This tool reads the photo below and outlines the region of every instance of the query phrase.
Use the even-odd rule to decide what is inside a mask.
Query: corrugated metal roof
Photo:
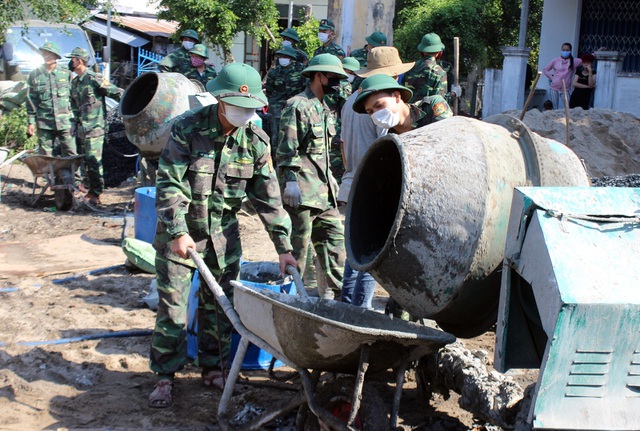
[[[137,35],[125,30],[122,28],[112,23],[110,34],[112,38],[122,43],[135,47],[143,46],[150,42],[150,41]],[[107,34],[107,27],[106,23],[91,20],[84,23],[82,26],[105,37]]]
[[[123,25],[124,27],[139,31],[152,36],[170,37],[175,32],[179,25],[177,22],[162,20],[155,18],[130,16],[126,15],[121,15],[117,16],[112,16],[112,23],[114,24]],[[107,21],[107,14],[98,14],[94,17]]]

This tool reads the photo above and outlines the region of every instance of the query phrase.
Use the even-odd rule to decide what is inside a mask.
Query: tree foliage
[[[445,59],[451,59],[453,50],[453,37],[460,37],[460,75],[465,76],[473,64],[482,67],[501,67],[503,58],[501,51],[501,46],[518,46],[521,0],[399,0],[395,22],[394,41],[404,59],[414,60],[420,57],[417,48],[423,34],[434,32],[438,34],[445,45]],[[530,0],[530,11],[526,46],[533,47],[530,61],[535,64],[537,60],[543,0]]]
[[[226,59],[231,60],[230,52],[235,35],[241,32],[245,32],[253,36],[258,40],[268,37],[267,27],[273,34],[277,34],[278,13],[273,0],[161,0],[159,18],[176,21],[180,23],[179,31],[173,36],[177,39],[182,30],[191,28],[198,32],[201,38],[209,44],[218,45],[221,49]]]
[[[309,14],[307,14],[300,25],[295,28],[298,34],[300,41],[297,45],[297,48],[301,49],[306,52],[310,59],[315,51],[315,50],[320,47],[321,43],[317,37],[319,22],[316,18]]]
[[[6,31],[14,22],[30,19],[41,19],[53,23],[77,23],[82,21],[89,17],[87,6],[96,4],[96,1],[64,0],[3,0],[0,10],[0,42],[3,42],[3,38]]]

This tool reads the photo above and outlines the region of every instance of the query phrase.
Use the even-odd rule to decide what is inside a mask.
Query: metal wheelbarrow
[[[234,281],[234,305],[230,302],[198,254],[190,249],[190,255],[224,311],[241,337],[218,407],[218,422],[223,430],[231,429],[228,407],[248,345],[252,343],[296,370],[301,378],[302,390],[277,411],[264,413],[250,424],[243,424],[242,429],[256,430],[273,420],[306,405],[312,414],[306,418],[306,429],[357,430],[388,430],[396,427],[405,371],[412,362],[456,340],[453,335],[436,329],[398,319],[366,309],[335,301],[309,297],[295,268],[290,266],[286,269],[293,277],[300,297],[247,286]],[[381,398],[373,387],[365,386],[365,374],[386,370],[392,367],[396,373],[396,386],[389,418]],[[340,378],[315,390],[322,371],[356,375],[350,379]],[[298,409],[296,427],[302,428],[305,409]]]
[[[21,159],[30,169],[34,177],[33,186],[30,205],[34,205],[45,192],[51,188],[54,192],[56,209],[64,211],[71,209],[73,205],[73,193],[76,189],[75,184],[75,173],[81,164],[85,155],[80,155],[65,157],[60,157],[41,155],[29,155]],[[38,186],[38,178],[44,178],[45,184],[41,189],[39,194],[36,196],[36,189]]]

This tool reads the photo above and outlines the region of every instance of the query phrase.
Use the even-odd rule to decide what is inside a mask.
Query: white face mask
[[[355,75],[349,74],[348,73],[347,80],[350,84],[351,83],[355,80]]]
[[[288,40],[283,40],[282,42],[282,46],[292,46],[292,42]]]
[[[328,41],[329,41],[330,35],[327,33],[319,32],[318,34],[318,38],[320,41],[320,42],[324,44],[325,43]]]
[[[251,108],[246,108],[238,107],[233,105],[225,104],[224,113],[222,114],[226,118],[229,123],[235,127],[241,127],[247,124],[252,117],[255,113],[255,109]]]
[[[194,48],[195,43],[191,41],[184,41],[183,40],[182,45],[186,50],[190,50]]]
[[[285,67],[289,66],[291,62],[291,59],[289,58],[284,58],[280,57],[278,60],[280,66]]]
[[[389,108],[385,108],[371,114],[372,121],[378,126],[382,128],[389,129],[395,127],[399,122],[399,113],[395,113]]]

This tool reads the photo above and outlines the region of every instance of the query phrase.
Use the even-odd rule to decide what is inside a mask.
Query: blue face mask
[[[561,56],[564,58],[568,58],[571,54],[571,52],[569,51],[561,51]]]

